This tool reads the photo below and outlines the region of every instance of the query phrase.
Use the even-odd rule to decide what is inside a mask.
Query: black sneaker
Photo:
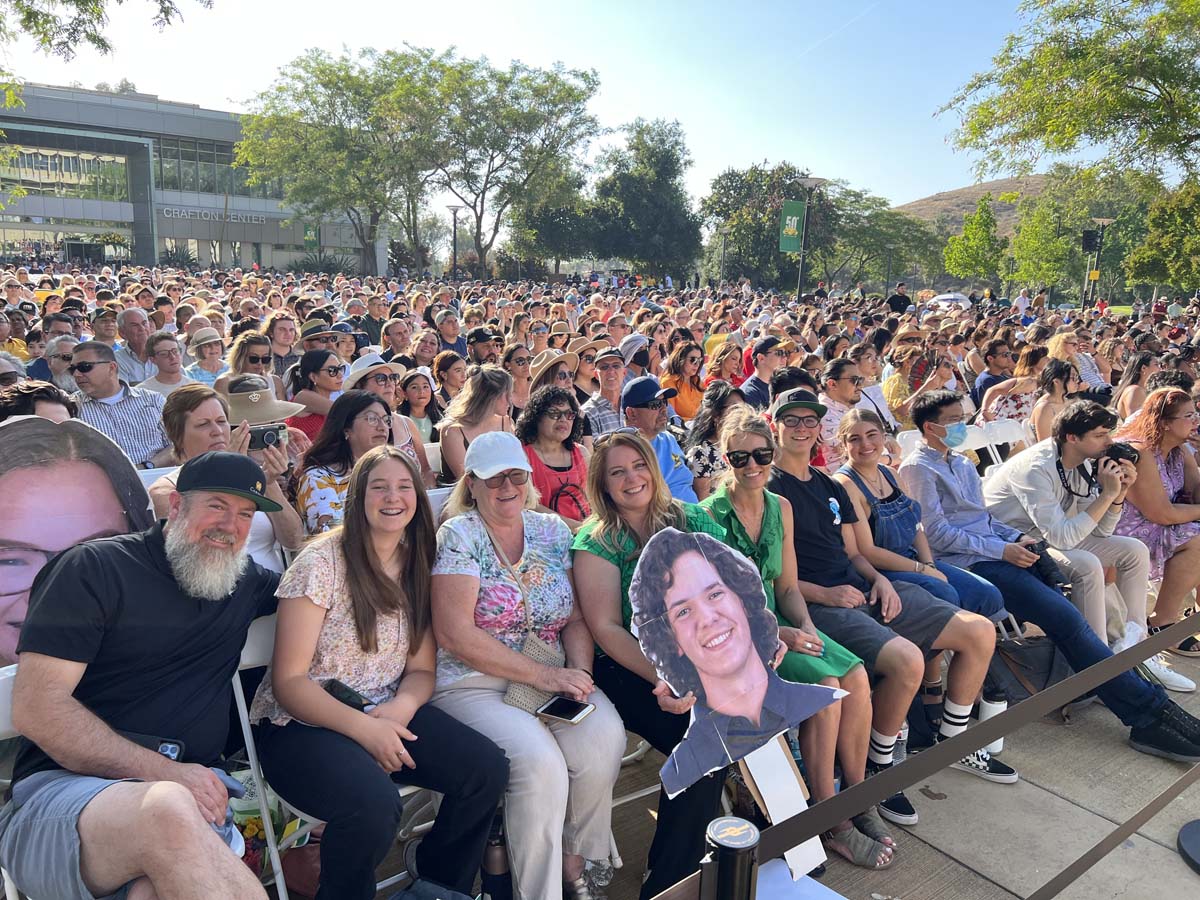
[[[879,803],[878,810],[881,817],[895,824],[909,826],[918,824],[918,813],[903,792],[897,792]],[[877,773],[889,769],[890,765],[881,767],[869,763],[866,772],[868,778]]]
[[[1200,761],[1200,740],[1183,732],[1177,722],[1179,717],[1169,708],[1175,704],[1169,704],[1155,722],[1147,726],[1130,729],[1129,745],[1140,752],[1181,762],[1195,763]]]
[[[1200,744],[1200,720],[1193,716],[1185,709],[1172,701],[1168,701],[1161,710],[1161,716],[1174,730],[1187,739]]]
[[[1009,784],[1016,783],[1019,777],[1016,770],[991,757],[987,750],[980,749],[968,755],[957,762],[950,764],[952,768],[972,774],[995,783]]]

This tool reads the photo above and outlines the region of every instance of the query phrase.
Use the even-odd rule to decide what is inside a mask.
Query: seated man
[[[1104,641],[1091,629],[1079,610],[1059,591],[1047,585],[1029,570],[1039,556],[1028,548],[1037,541],[994,519],[985,507],[981,481],[973,465],[952,449],[965,439],[965,415],[961,394],[940,390],[922,395],[913,406],[913,423],[924,439],[899,468],[907,493],[921,504],[923,525],[931,548],[939,560],[971,570],[1000,588],[1007,608],[1019,619],[1034,622],[1054,641],[1076,673],[1112,655]],[[1187,762],[1200,761],[1200,722],[1169,700],[1162,687],[1148,683],[1129,670],[1096,688],[1101,700],[1131,729],[1129,744],[1141,752]]]
[[[261,493],[266,480],[260,467],[245,455],[211,451],[189,461],[181,468],[167,519],[145,532],[89,541],[68,550],[46,566],[36,581],[18,647],[19,663],[13,694],[13,722],[23,736],[16,760],[10,801],[0,813],[0,861],[22,891],[35,898],[74,900],[108,897],[232,900],[267,897],[256,878],[210,826],[226,823],[227,790],[212,769],[224,747],[230,716],[231,682],[252,619],[273,612],[279,576],[248,560],[245,544],[256,509],[275,513],[280,508]]]
[[[995,630],[987,619],[938,600],[913,583],[889,582],[859,553],[852,526],[858,517],[843,486],[810,463],[826,409],[809,390],[795,389],[779,396],[771,409],[772,425],[780,450],[766,488],[788,500],[792,511],[799,584],[814,625],[860,658],[877,681],[874,697],[868,772],[891,766],[896,739],[921,680],[926,659],[947,648],[953,652],[938,738],[953,737],[964,730],[985,677],[994,650]],[[1016,772],[979,749],[954,766],[1000,784],[1016,782]],[[898,824],[915,825],[918,815],[901,792],[880,804],[880,814]]]
[[[1129,488],[1138,475],[1132,460],[1118,461],[1106,455],[1113,443],[1111,432],[1118,422],[1116,414],[1094,401],[1080,400],[1070,404],[1053,420],[1052,437],[1016,455],[991,474],[983,489],[988,511],[1002,523],[1048,542],[1051,556],[1073,583],[1071,598],[1082,609],[1092,629],[1107,643],[1105,568],[1111,566],[1117,571],[1117,586],[1127,606],[1127,622],[1120,622],[1121,637],[1113,649],[1123,649],[1127,640],[1137,641],[1146,635],[1146,596],[1150,561],[1147,546],[1137,539],[1113,534]],[[1166,666],[1159,655],[1144,663],[1169,690],[1195,691],[1195,683]]]
[[[665,430],[669,412],[667,401],[677,394],[674,388],[662,388],[652,375],[638,377],[626,383],[621,394],[621,405],[627,425],[636,428],[654,450],[663,476],[672,496],[684,502],[697,503],[698,499],[692,484],[693,478],[682,449],[673,434]]]

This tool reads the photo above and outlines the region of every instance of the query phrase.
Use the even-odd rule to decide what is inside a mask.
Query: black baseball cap
[[[205,491],[235,495],[253,501],[260,512],[281,512],[281,505],[265,497],[266,477],[261,467],[248,456],[224,451],[209,451],[187,461],[180,470],[176,484],[177,491],[182,494],[192,491]]]
[[[595,361],[597,364],[601,361],[607,359],[617,359],[623,366],[625,363],[624,358],[620,351],[615,347],[611,347],[600,352],[596,357]]]
[[[485,327],[479,326],[469,330],[467,337],[467,345],[481,343],[492,342],[497,339],[495,334],[489,329]]]
[[[817,416],[822,418],[827,414],[828,410],[811,391],[804,388],[795,388],[778,395],[770,409],[770,415],[773,421],[793,409],[800,408],[814,412]]]

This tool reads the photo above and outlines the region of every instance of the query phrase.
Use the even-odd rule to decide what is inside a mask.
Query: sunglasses
[[[593,353],[588,355],[584,355],[580,357],[580,362],[586,364],[594,364],[596,357]]]
[[[646,409],[653,411],[661,411],[667,404],[666,400],[659,398],[637,405],[633,408]]]
[[[522,486],[526,484],[529,478],[529,472],[522,470],[511,470],[486,479],[481,479],[488,488],[495,489],[500,488],[507,479],[514,486]]]
[[[556,422],[565,419],[571,423],[576,419],[577,415],[573,410],[552,410],[546,412],[545,416],[551,420]]]
[[[819,426],[821,422],[820,418],[813,416],[782,415],[778,420],[784,427],[791,428],[795,428],[801,426],[808,428],[814,428]]]
[[[611,364],[597,366],[597,370],[603,373],[612,372],[624,368],[624,363],[613,363]]]
[[[90,372],[97,366],[110,363],[104,363],[98,362],[83,362],[69,365],[67,369],[69,373],[73,375],[79,372],[86,374]]]
[[[517,366],[529,366],[532,357],[526,356],[524,357],[515,357],[510,359],[510,363]]]
[[[73,358],[73,354],[67,353],[61,354],[49,354],[48,359],[56,359],[63,362],[70,363]]]
[[[378,386],[385,386],[390,383],[393,384],[398,384],[400,380],[400,375],[393,373],[377,373],[368,377]]]
[[[623,426],[601,435],[594,438],[593,443],[593,448],[598,448],[617,435],[630,435],[638,433],[638,429],[631,426]]]
[[[344,376],[345,372],[343,366],[327,366],[318,371],[324,371],[328,376],[333,377]]]
[[[731,451],[726,454],[726,458],[732,468],[739,469],[745,468],[749,464],[751,457],[758,464],[764,466],[770,464],[775,456],[775,449],[770,447],[756,449],[752,451]]]
[[[545,334],[549,332],[549,329],[545,328],[534,328],[531,333],[538,334]]]
[[[573,374],[567,370],[563,370],[558,372],[555,376],[556,380],[567,381],[573,380]]]
[[[271,355],[261,355],[248,354],[246,360],[249,364],[258,365],[270,364],[272,358]]]
[[[304,340],[314,341],[326,345],[336,344],[338,337],[324,336],[320,337],[308,338]]]

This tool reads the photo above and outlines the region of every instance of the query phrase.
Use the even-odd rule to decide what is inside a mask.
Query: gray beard
[[[225,551],[190,543],[183,529],[169,526],[165,530],[165,550],[167,558],[178,585],[186,594],[215,602],[228,599],[248,565],[249,556],[244,547],[236,551]]]

